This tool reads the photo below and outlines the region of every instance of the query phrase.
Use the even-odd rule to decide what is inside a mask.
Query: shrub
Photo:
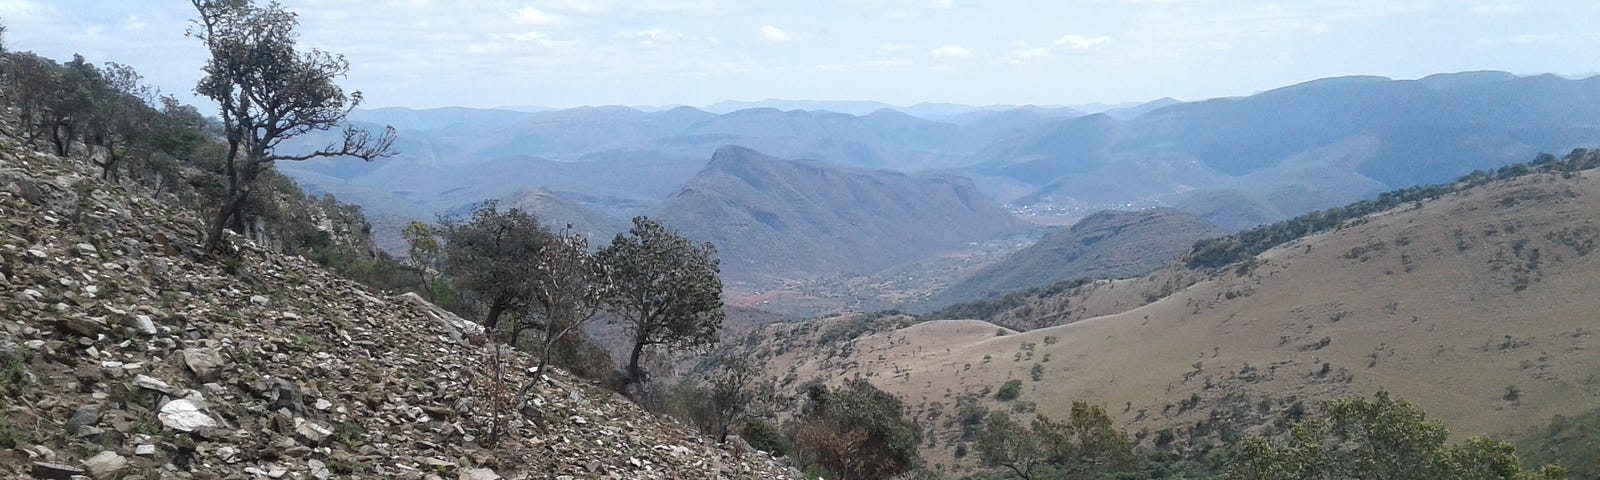
[[[1005,401],[1010,401],[1015,400],[1020,397],[1022,389],[1022,384],[1020,380],[1012,379],[1004,383],[998,390],[995,395],[998,400]]]

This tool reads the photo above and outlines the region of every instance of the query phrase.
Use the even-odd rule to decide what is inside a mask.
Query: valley
[[[775,380],[791,389],[813,378],[831,383],[861,376],[905,399],[932,436],[923,455],[948,464],[964,439],[959,409],[966,404],[1059,416],[1076,400],[1106,406],[1116,420],[1142,441],[1193,446],[1272,430],[1275,417],[1331,397],[1385,390],[1412,400],[1463,438],[1478,434],[1516,438],[1556,417],[1600,406],[1595,319],[1587,290],[1599,280],[1593,245],[1600,240],[1600,179],[1591,169],[1578,173],[1541,173],[1496,183],[1351,220],[1333,230],[1290,241],[1241,264],[1189,273],[1186,281],[1170,284],[1181,264],[1139,279],[1079,286],[1026,306],[1032,319],[1060,310],[1087,309],[1087,313],[1017,330],[978,320],[848,315],[765,327],[736,347],[761,360]],[[1125,290],[1144,299],[1096,300],[1096,291]],[[1015,400],[997,399],[994,393],[1009,381],[1021,381]],[[1159,283],[1176,288],[1164,293],[1148,288]]]
[[[1210,480],[1600,480],[1600,109],[1600,76],[1592,73],[1594,6],[1574,2],[1264,5],[1247,2],[831,2],[785,5],[698,1],[498,3],[208,0],[169,3],[0,1],[0,477],[27,480],[401,479]]]
[[[1015,232],[985,226],[960,235],[952,225],[974,225],[965,211],[1007,212],[1036,227],[1034,237],[1102,210],[1176,209],[1232,232],[1363,199],[1388,190],[1433,182],[1600,142],[1599,81],[1464,71],[1404,81],[1372,76],[1322,79],[1247,96],[1194,102],[1162,101],[1091,115],[1065,108],[943,105],[938,108],[854,104],[844,113],[820,110],[826,102],[727,104],[709,111],[690,107],[651,109],[604,107],[535,111],[454,108],[423,110],[392,108],[351,112],[355,125],[395,124],[400,130],[400,156],[380,162],[358,163],[317,160],[285,163],[280,168],[314,194],[329,193],[365,208],[381,247],[397,254],[403,247],[397,231],[410,221],[466,211],[486,198],[532,209],[553,224],[573,224],[596,239],[610,238],[635,214],[666,218],[695,238],[720,244],[731,283],[745,285],[735,296],[815,297],[819,289],[855,293],[825,294],[788,313],[867,308],[913,308],[932,291],[863,295],[890,298],[886,303],[860,302],[859,278],[884,277],[921,259],[966,255],[951,247],[993,241]],[[761,158],[810,161],[822,169],[972,181],[960,203],[930,203],[908,192],[890,193],[874,183],[851,186],[851,192],[911,196],[899,202],[845,200],[843,191],[822,192],[809,170],[733,170]],[[725,182],[744,174],[771,175],[743,191],[707,191],[705,182]],[[968,285],[934,299],[946,303],[998,291]],[[718,160],[727,144],[747,148],[740,158]],[[877,219],[907,222],[888,230],[874,230]],[[777,224],[814,226],[774,235]],[[814,194],[855,203],[824,206]],[[736,214],[725,206],[763,206],[757,211]],[[298,143],[310,146],[327,140],[313,134]],[[1408,105],[1403,109],[1376,109],[1387,102]],[[921,241],[949,234],[953,242]]]

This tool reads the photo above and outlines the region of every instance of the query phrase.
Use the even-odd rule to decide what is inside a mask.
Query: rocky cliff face
[[[97,180],[80,166],[0,139],[0,449],[0,478],[402,478],[798,478],[797,474],[765,454],[716,445],[681,424],[655,417],[610,392],[552,370],[527,389],[523,409],[502,414],[504,433],[493,445],[486,438],[498,401],[509,401],[532,376],[533,361],[515,352],[494,353],[475,339],[474,325],[411,296],[386,296],[329,273],[304,258],[280,255],[235,236],[236,253],[214,258],[195,245],[203,223],[194,213]],[[492,381],[497,369],[507,382]]]

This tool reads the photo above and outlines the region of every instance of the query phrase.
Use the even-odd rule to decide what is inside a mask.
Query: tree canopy
[[[595,256],[611,276],[614,286],[607,298],[606,308],[624,318],[626,330],[633,342],[625,382],[630,384],[646,380],[646,375],[640,366],[641,356],[649,346],[689,348],[714,343],[724,318],[720,269],[715,247],[711,243],[696,244],[656,221],[641,216],[633,218],[633,227],[627,232],[616,236],[611,244],[599,250]]]
[[[1497,480],[1533,480],[1566,478],[1560,467],[1548,466],[1536,471],[1524,470],[1513,445],[1481,436],[1472,437],[1462,444],[1447,444],[1448,432],[1442,424],[1428,419],[1419,408],[1380,390],[1370,399],[1358,397],[1337,399],[1323,404],[1321,415],[1295,424],[1287,441],[1276,444],[1258,436],[1246,439],[1230,461],[1230,478],[1245,480],[1359,480],[1375,479],[1438,480],[1456,479]]]
[[[207,245],[214,249],[220,246],[222,232],[229,224],[242,224],[240,213],[258,176],[274,162],[346,156],[368,160],[393,155],[394,130],[390,127],[380,135],[345,125],[341,142],[307,152],[283,152],[278,150],[284,141],[316,131],[325,131],[342,124],[347,114],[362,102],[361,92],[347,93],[334,81],[347,73],[350,64],[341,56],[314,49],[297,49],[296,15],[274,2],[260,7],[251,0],[191,0],[199,15],[188,34],[202,42],[210,54],[195,92],[218,103],[228,148],[225,164],[229,198],[222,203],[207,235]]]

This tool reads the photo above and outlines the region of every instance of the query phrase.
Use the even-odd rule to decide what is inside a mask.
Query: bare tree
[[[243,225],[242,211],[258,176],[275,161],[300,161],[314,158],[350,156],[367,161],[393,155],[394,129],[388,128],[380,135],[346,125],[341,141],[307,153],[280,153],[277,148],[286,140],[316,131],[326,131],[342,123],[348,113],[362,102],[360,91],[347,94],[333,80],[345,75],[350,65],[343,57],[315,49],[297,50],[296,15],[273,2],[261,8],[251,0],[191,0],[199,14],[188,34],[204,42],[210,56],[196,92],[219,103],[228,150],[225,164],[228,192],[209,228],[206,240],[208,248],[219,249],[225,227]]]
[[[518,331],[530,327],[543,329],[540,372],[548,365],[553,351],[561,347],[575,350],[580,341],[581,327],[598,313],[611,289],[610,279],[603,265],[599,263],[589,251],[587,239],[568,225],[540,249],[528,278],[533,313],[526,323],[518,325]]]

